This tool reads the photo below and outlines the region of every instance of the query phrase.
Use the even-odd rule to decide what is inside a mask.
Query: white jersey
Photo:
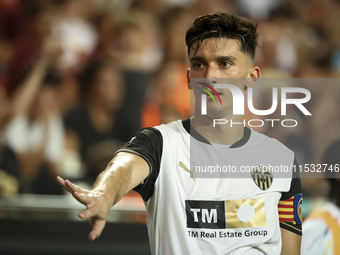
[[[211,254],[281,254],[281,237],[280,226],[298,234],[301,232],[301,216],[297,209],[301,204],[301,188],[299,179],[287,178],[276,178],[275,174],[259,175],[253,175],[249,172],[249,178],[199,178],[190,166],[190,120],[173,122],[169,124],[143,130],[138,134],[119,151],[131,152],[143,157],[149,165],[151,173],[147,179],[135,189],[142,195],[146,205],[148,230],[152,254],[184,254],[188,255]],[[281,144],[276,140],[269,138],[246,127],[244,138],[233,145],[221,147],[219,158],[223,158],[227,162],[241,162],[245,161],[250,165],[256,166],[268,164],[294,164],[294,153]]]
[[[335,205],[331,203],[327,203],[326,205],[321,208],[314,210],[310,215],[303,224],[303,235],[301,247],[301,255],[334,255],[339,254],[340,250],[339,240],[340,234],[340,209]]]

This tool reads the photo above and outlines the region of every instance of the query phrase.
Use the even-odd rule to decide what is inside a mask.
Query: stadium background
[[[103,170],[115,150],[121,146],[143,127],[152,126],[190,116],[190,93],[186,87],[186,70],[188,63],[184,37],[194,18],[202,14],[218,11],[240,14],[258,22],[259,42],[255,64],[261,67],[262,77],[275,78],[339,78],[340,71],[340,0],[306,0],[302,1],[284,0],[212,0],[0,0],[0,230],[0,254],[149,254],[143,201],[132,191],[109,213],[108,224],[101,238],[90,244],[86,239],[91,225],[76,218],[82,207],[63,192],[54,181],[55,175],[60,175],[86,187],[90,187],[98,173]],[[315,86],[310,88],[312,95],[318,95],[318,100],[309,105],[314,118],[308,126],[290,133],[284,130],[265,132],[297,150],[300,163],[320,163],[324,151],[331,142],[340,137],[340,110],[339,103],[340,87]],[[328,182],[322,179],[304,178],[302,182],[305,197],[303,211],[304,217],[313,209],[323,204],[330,190]]]

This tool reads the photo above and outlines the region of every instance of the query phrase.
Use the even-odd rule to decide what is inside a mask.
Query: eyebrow
[[[235,57],[231,56],[220,56],[216,57],[216,60],[221,61],[233,61],[237,60]]]
[[[234,57],[232,56],[218,56],[214,59],[220,62],[225,61],[233,61],[238,60]],[[190,62],[196,61],[200,61],[205,62],[207,61],[206,58],[198,56],[195,56],[190,59]]]

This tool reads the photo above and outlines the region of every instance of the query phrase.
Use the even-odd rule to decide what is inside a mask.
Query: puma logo
[[[183,164],[180,160],[179,165],[179,166],[185,170],[187,172],[189,172],[190,176],[193,180],[194,182],[195,180],[194,175],[193,174],[195,170],[196,169],[192,170],[192,171],[187,168],[184,164],[184,162]]]

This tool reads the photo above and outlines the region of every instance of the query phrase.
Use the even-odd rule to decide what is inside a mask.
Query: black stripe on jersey
[[[161,133],[158,129],[152,128],[145,128],[137,134],[122,148],[118,150],[115,154],[122,152],[127,152],[135,154],[139,156],[145,160],[150,168],[150,172],[148,177],[140,184],[133,189],[141,195],[144,201],[146,201],[153,195],[154,191],[154,185],[157,179],[159,174],[162,155],[163,149],[163,139]]]
[[[185,130],[193,137],[197,140],[203,143],[210,144],[211,144],[208,140],[199,134],[192,126],[190,122],[190,119],[187,119],[182,121],[182,124]],[[251,132],[250,128],[246,127],[244,127],[244,136],[238,141],[229,147],[230,148],[237,148],[241,147],[247,143],[250,137]]]
[[[298,194],[302,193],[301,186],[301,182],[299,174],[299,171],[295,171],[297,172],[293,172],[293,177],[291,181],[291,186],[289,191],[287,192],[282,192],[281,198],[280,201],[282,201],[286,200],[290,198],[296,194]],[[296,224],[289,222],[280,222],[280,227],[299,235],[302,236],[302,225],[300,224]],[[294,161],[295,169],[298,169],[298,164],[296,158],[294,158]]]
[[[244,134],[243,138],[242,138],[238,141],[229,147],[232,148],[237,148],[241,147],[247,143],[250,137],[251,132],[250,128],[245,126],[244,129]]]
[[[292,232],[298,235],[302,236],[302,225],[300,224],[294,224],[290,222],[280,222],[280,227],[287,230]]]
[[[290,198],[296,194],[298,194],[302,193],[301,186],[301,182],[299,173],[298,169],[298,164],[296,158],[294,158],[294,162],[295,168],[296,169],[298,170],[295,172],[293,172],[293,177],[291,181],[291,186],[289,191],[287,192],[282,192],[281,199],[280,199],[281,201],[286,200]]]

